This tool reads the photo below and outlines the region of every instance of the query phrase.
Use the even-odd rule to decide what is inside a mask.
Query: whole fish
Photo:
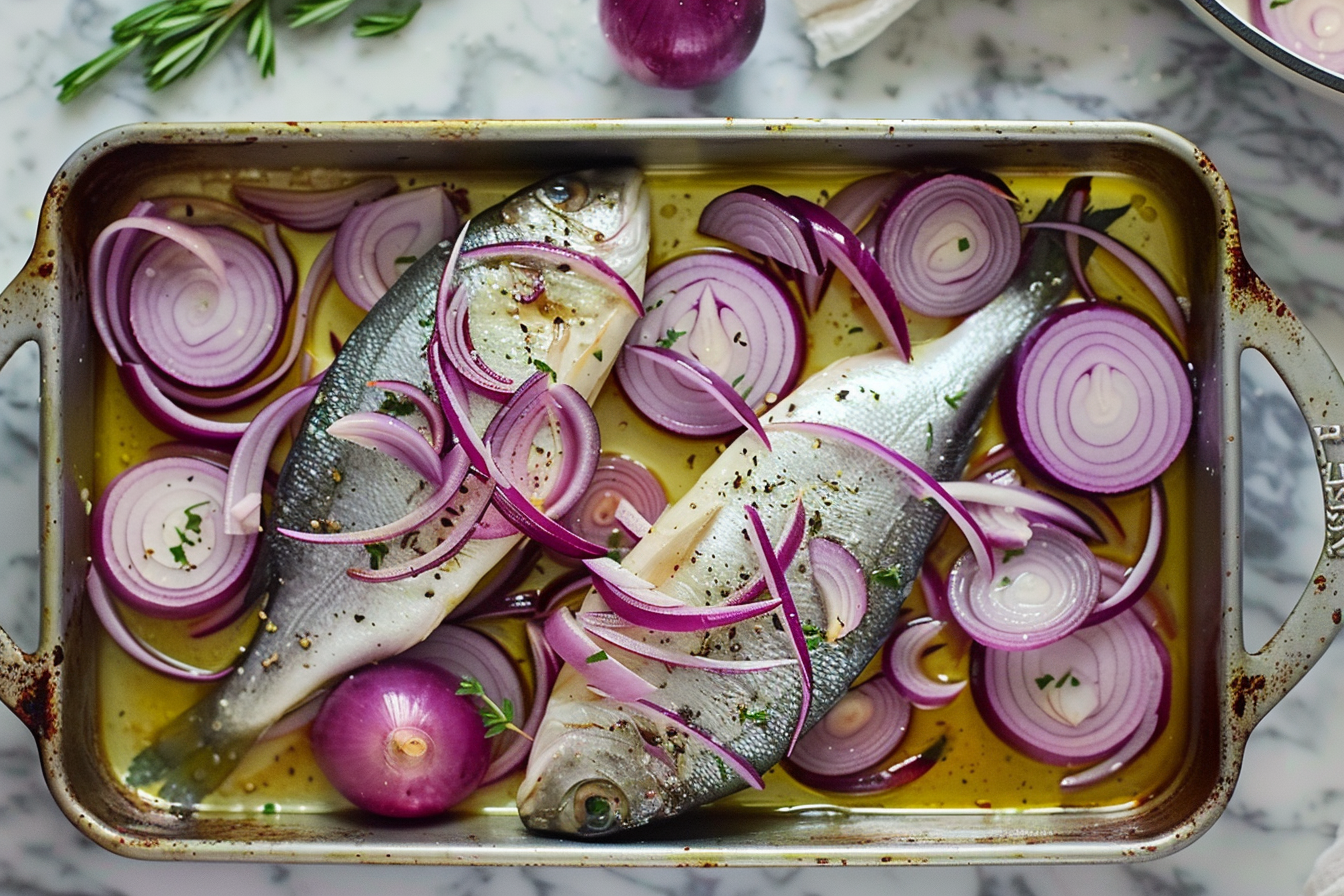
[[[405,650],[425,638],[520,538],[473,539],[452,559],[438,568],[401,581],[372,584],[349,578],[348,568],[370,565],[370,554],[360,545],[309,544],[277,534],[276,528],[342,527],[347,530],[372,528],[399,519],[422,500],[428,487],[423,479],[387,456],[329,435],[326,427],[344,414],[377,409],[385,394],[369,381],[400,380],[417,386],[430,381],[425,352],[434,320],[440,282],[453,247],[445,241],[413,264],[357,327],[326,374],[282,471],[275,495],[273,515],[250,586],[249,599],[264,600],[264,620],[235,671],[202,700],[167,725],[131,763],[126,781],[143,788],[160,781],[159,798],[190,807],[217,787],[266,728],[337,675]],[[601,386],[636,315],[627,300],[576,274],[546,273],[545,287],[523,302],[500,298],[504,291],[487,289],[492,277],[535,276],[524,268],[464,262],[454,270],[453,284],[473,286],[470,311],[475,348],[495,370],[520,382],[543,365],[591,400]],[[461,251],[507,242],[544,242],[600,258],[642,293],[649,241],[648,195],[640,172],[631,168],[580,172],[550,178],[526,188],[470,220]],[[499,405],[476,397],[471,406],[472,424],[481,432]]]
[[[770,451],[750,432],[733,442],[682,499],[663,513],[622,564],[667,594],[694,606],[719,603],[761,570],[747,533],[746,504],[756,507],[773,541],[778,542],[800,496],[807,516],[806,537],[831,539],[852,552],[867,576],[869,607],[859,626],[841,638],[810,650],[812,694],[806,725],[813,724],[840,699],[886,639],[945,514],[932,502],[917,500],[891,467],[870,452],[842,441],[796,430],[772,429]],[[910,364],[887,350],[841,360],[810,378],[762,418],[766,424],[804,421],[831,424],[859,432],[904,455],[940,480],[959,478],[1006,363],[1025,334],[1068,294],[1072,281],[1061,238],[1039,233],[1004,293],[942,338],[917,347]],[[584,838],[604,836],[686,812],[747,785],[716,752],[649,708],[596,695],[573,667],[565,666],[549,701],[517,799],[521,819],[529,829]],[[659,689],[647,698],[763,772],[785,757],[802,707],[801,669],[797,663],[742,675],[665,664],[614,648],[607,651]],[[621,633],[658,646],[725,661],[787,659],[795,655],[781,609],[742,624],[684,635],[628,627]],[[801,620],[827,628],[804,549],[785,571]],[[1106,226],[1115,210],[1092,214],[1088,224]],[[585,601],[585,611],[606,609],[594,591]],[[1041,217],[1056,215],[1062,203],[1051,203]]]

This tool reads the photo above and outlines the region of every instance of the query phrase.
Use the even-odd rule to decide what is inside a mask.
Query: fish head
[[[516,798],[520,816],[528,829],[581,838],[605,837],[671,814],[673,784],[676,780],[673,759],[641,733],[641,724],[648,728],[648,719],[624,711],[619,705],[606,700],[584,701],[564,705],[560,712],[550,712],[537,733],[526,775]]]
[[[620,167],[577,171],[550,177],[514,194],[498,208],[504,226],[514,231],[514,238],[547,242],[601,259],[628,281],[637,292],[642,291],[649,239],[649,197],[642,173],[637,168]]]

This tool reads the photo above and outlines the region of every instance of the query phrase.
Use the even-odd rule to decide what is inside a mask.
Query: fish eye
[[[593,779],[579,784],[573,789],[572,810],[576,826],[576,833],[593,835],[604,833],[620,825],[623,820],[626,801],[623,792],[612,783],[601,779]]]
[[[542,197],[550,204],[566,212],[576,212],[584,208],[589,202],[590,192],[586,183],[576,178],[562,178],[548,183],[541,188]]]

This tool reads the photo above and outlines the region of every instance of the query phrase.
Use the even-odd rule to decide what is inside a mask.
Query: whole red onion
[[[765,0],[600,0],[599,19],[604,35],[625,71],[643,83],[658,87],[686,89],[721,80],[738,68],[754,48],[761,31],[765,10]]]

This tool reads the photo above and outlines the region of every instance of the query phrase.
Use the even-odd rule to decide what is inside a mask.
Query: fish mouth
[[[567,720],[547,719],[537,734],[527,772],[516,799],[521,822],[530,830],[583,839],[605,838],[623,830],[640,826],[666,813],[665,782],[674,774],[669,761],[652,753],[634,720],[616,707],[587,702],[580,713]]]

